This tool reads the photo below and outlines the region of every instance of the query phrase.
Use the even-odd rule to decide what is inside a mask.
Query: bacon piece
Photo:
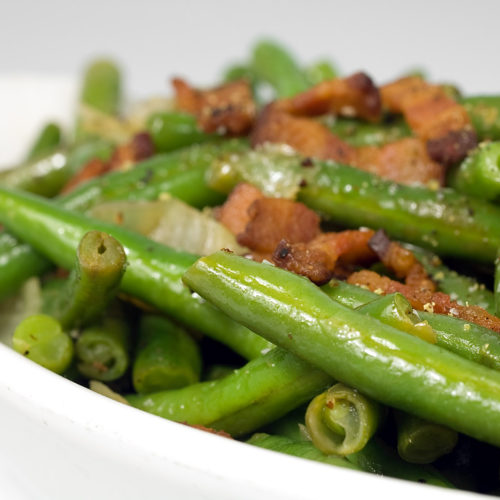
[[[253,147],[267,142],[276,143],[285,143],[304,155],[322,159],[330,159],[340,162],[349,164],[353,162],[355,157],[355,149],[330,132],[326,126],[309,119],[292,116],[270,105],[261,112],[251,135],[251,143]]]
[[[250,220],[246,226],[244,231],[237,236],[238,243],[262,254],[272,253],[280,241],[284,239],[292,243],[309,241],[317,236],[320,231],[319,225],[320,219],[318,215],[301,203],[285,199],[271,198],[257,198],[248,209]]]
[[[291,98],[280,100],[276,104],[279,109],[291,114],[301,116],[315,116],[330,113],[363,118],[372,121],[379,121],[381,114],[381,100],[379,91],[369,76],[362,72],[358,72],[344,79],[338,78],[322,82],[308,90]]]
[[[411,251],[403,247],[398,243],[390,240],[384,230],[378,230],[368,242],[369,247],[375,252],[382,262],[389,270],[393,271],[398,279],[405,279],[405,284],[434,292],[436,288],[435,284],[430,278],[424,268]]]
[[[454,316],[490,329],[500,333],[500,319],[490,314],[485,310],[478,306],[463,306],[452,300],[449,295],[439,292],[432,292],[428,289],[424,289],[407,285],[378,274],[372,271],[364,270],[352,274],[347,280],[348,283],[366,287],[375,292],[379,293],[388,294],[398,292],[405,296],[414,309]]]
[[[225,431],[223,430],[217,430],[212,428],[197,424],[189,424],[186,422],[182,422],[182,424],[186,425],[193,428],[207,432],[223,437],[231,439],[233,439],[231,435]]]
[[[379,147],[373,146],[366,146],[356,149],[356,156],[353,165],[361,169],[378,175],[384,178],[400,183],[409,185],[417,183],[426,185],[433,181],[437,181],[440,186],[444,186],[445,178],[445,170],[442,165],[432,160],[423,141],[417,138],[405,138]]]
[[[277,266],[307,277],[316,284],[323,284],[330,280],[333,275],[338,273],[339,265],[342,269],[354,264],[369,263],[376,259],[376,255],[368,244],[375,233],[371,230],[347,230],[337,233],[330,232],[322,234],[310,241],[293,244],[285,240],[280,241],[273,254],[273,261]]]
[[[236,236],[244,231],[250,220],[250,216],[247,211],[254,201],[264,196],[259,189],[248,183],[240,183],[233,189],[225,203],[215,211],[215,217],[231,231]]]
[[[465,157],[468,151],[477,145],[477,138],[465,109],[446,94],[440,86],[429,84],[419,77],[415,76],[400,79],[381,87],[382,102],[390,111],[402,113],[413,131],[422,139],[426,141],[429,154],[432,158],[446,166],[456,163]]]
[[[182,79],[176,78],[172,81],[176,94],[176,104],[178,109],[196,115],[198,124],[202,130],[208,133],[220,132],[222,130],[229,135],[242,135],[248,132],[253,123],[255,115],[255,108],[250,87],[247,81],[243,80],[234,81],[209,90],[198,90],[193,88]]]
[[[138,133],[127,143],[116,147],[110,160],[106,162],[98,158],[92,159],[69,180],[62,189],[60,193],[67,193],[71,191],[80,184],[93,178],[101,176],[111,171],[125,169],[132,165],[153,155],[155,151],[154,145],[150,135],[147,133]]]

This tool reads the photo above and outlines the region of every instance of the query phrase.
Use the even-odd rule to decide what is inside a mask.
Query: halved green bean
[[[271,435],[263,433],[254,434],[247,442],[249,444],[271,450],[306,459],[341,467],[357,470],[362,470],[360,467],[343,457],[325,454],[314,446],[311,442],[303,441],[295,441],[286,437]]]
[[[124,374],[130,364],[130,330],[126,320],[120,317],[109,316],[97,323],[82,330],[76,342],[75,351],[78,369],[81,374],[88,378],[103,381],[109,381],[116,380]]]
[[[323,372],[314,369],[307,363],[282,349],[274,349],[269,352],[253,360],[222,379],[191,385],[180,389],[160,392],[147,395],[130,395],[126,398],[133,406],[171,420],[201,425],[225,431],[235,436],[250,433],[269,423],[308,401],[331,383],[331,378]]]
[[[270,84],[274,89],[278,98],[289,97],[306,90],[310,86],[302,70],[294,60],[290,53],[283,47],[272,41],[260,41],[254,48],[252,54],[251,69],[256,74],[258,79],[262,80]]]
[[[221,136],[214,134],[208,134],[204,132],[198,127],[196,119],[194,115],[187,113],[171,111],[169,112],[158,112],[151,115],[146,122],[146,128],[150,134],[156,150],[159,153],[168,152],[198,143],[215,140]]]
[[[112,235],[123,245],[127,254],[128,266],[122,280],[121,290],[137,297],[170,316],[184,325],[203,332],[215,339],[226,344],[244,357],[250,359],[258,356],[272,345],[246,328],[233,321],[198,296],[194,295],[182,284],[181,277],[187,268],[196,260],[197,256],[183,252],[179,252],[115,225],[95,220],[74,212],[70,212],[43,198],[18,191],[11,191],[0,188],[0,220],[7,227],[54,261],[60,266],[70,270],[73,265],[75,251],[81,238],[90,230],[100,230]]]
[[[64,332],[59,322],[55,319],[46,315],[39,314],[30,316],[22,321],[15,330],[12,342],[12,345],[15,350],[33,361],[50,370],[60,374],[64,372],[71,362],[74,350],[72,341],[68,334]]]
[[[436,344],[441,347],[457,354],[462,357],[500,371],[500,340],[498,333],[475,324],[450,316],[430,313],[423,311],[418,311],[418,316],[429,324],[432,328],[436,337]],[[380,296],[366,289],[339,281],[333,280],[321,289],[331,298],[350,308],[357,308],[361,312],[369,313],[370,308],[362,306],[380,298]]]
[[[398,428],[398,453],[404,460],[411,463],[422,464],[432,463],[440,457],[450,452],[456,446],[458,438],[457,432],[441,425],[433,423],[405,413],[398,412],[396,417]]]
[[[486,200],[497,201],[500,199],[500,142],[483,142],[474,151],[470,152],[465,159],[456,169],[452,170],[448,178],[448,184],[460,192]]]
[[[29,162],[37,160],[49,155],[57,149],[61,142],[61,129],[56,123],[47,123],[42,129],[32,145],[25,159],[25,162]]]
[[[357,391],[343,384],[337,383],[325,392],[315,397],[308,406],[305,418],[306,426],[313,443],[319,450],[328,455],[334,454],[344,456],[354,453],[363,449],[377,429],[381,416],[381,408],[377,403],[364,396]]]
[[[51,314],[58,319],[64,329],[77,328],[88,325],[99,318],[116,295],[126,266],[126,255],[122,245],[113,237],[103,232],[97,231],[90,231],[82,237],[77,249],[76,263],[69,279],[54,300],[51,306]]]
[[[232,317],[270,341],[305,359],[337,380],[353,387],[375,400],[444,425],[495,445],[500,445],[500,373],[477,364],[344,306],[330,299],[321,290],[306,279],[270,265],[261,264],[224,252],[220,252],[200,259],[184,274],[184,280],[191,288]]]
[[[144,315],[141,319],[137,346],[132,371],[132,379],[135,390],[139,393],[149,393],[179,388],[199,382],[202,362],[198,345],[186,331],[176,326],[164,317]]]

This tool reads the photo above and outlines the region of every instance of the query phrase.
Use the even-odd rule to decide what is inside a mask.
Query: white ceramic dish
[[[91,392],[41,368],[0,343],[0,498],[13,499],[135,499],[278,499],[288,500],[333,497],[400,499],[455,500],[478,497],[471,494],[421,485],[335,468],[266,451],[176,424],[122,405]],[[384,2],[378,6],[384,12],[393,7],[402,24],[394,33],[388,28],[396,23],[388,13],[373,32],[364,33],[371,21],[360,19],[353,38],[353,19],[363,7],[360,1],[336,13],[323,2],[308,2],[311,11],[322,6],[328,11],[321,15],[319,32],[327,26],[325,19],[330,19],[332,44],[326,45],[316,38],[295,40],[294,34],[313,19],[311,14],[294,17],[294,23],[275,25],[269,22],[273,10],[267,2],[264,29],[291,44],[304,57],[332,52],[346,71],[355,70],[344,61],[372,70],[381,66],[377,81],[382,81],[420,60],[436,76],[464,83],[467,91],[495,91],[495,82],[500,81],[500,69],[491,64],[495,43],[485,44],[485,33],[496,30],[496,15],[491,10],[493,2],[482,3],[483,14],[476,19],[473,14],[478,2],[468,4],[460,15],[454,2],[445,2],[440,9],[432,2],[420,2],[417,11],[406,12],[401,3]],[[53,118],[68,122],[71,117],[75,89],[72,78],[28,74],[24,72],[0,78],[0,138],[0,164],[15,162],[44,119]],[[429,15],[426,9],[432,9],[433,16],[448,20],[446,29],[437,30],[434,21],[426,25]],[[243,27],[245,42],[240,40],[241,55],[247,42],[258,32]],[[248,7],[244,12],[250,25],[256,23]],[[455,26],[462,16],[468,27],[464,31]],[[206,37],[207,53],[213,48],[214,41]],[[401,56],[401,50],[409,50],[410,59]],[[415,46],[416,36],[421,36],[419,51]],[[212,29],[208,25],[199,35]],[[85,53],[76,51],[76,59]],[[365,54],[358,48],[365,44]],[[406,45],[389,52],[396,45]]]

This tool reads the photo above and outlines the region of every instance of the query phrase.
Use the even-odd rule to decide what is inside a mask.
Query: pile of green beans
[[[74,129],[68,133],[52,122],[45,125],[19,164],[0,172],[0,302],[27,310],[23,320],[9,332],[0,331],[16,352],[52,371],[85,386],[110,385],[101,390],[138,409],[174,421],[221,431],[252,445],[335,466],[451,488],[458,486],[488,493],[500,488],[500,474],[483,483],[484,471],[472,470],[469,484],[456,479],[466,444],[483,451],[500,448],[500,340],[498,333],[451,316],[413,310],[407,299],[398,293],[383,296],[336,279],[321,287],[267,262],[258,263],[227,250],[203,257],[168,247],[126,228],[117,212],[115,224],[90,217],[95,206],[112,200],[153,201],[172,196],[207,213],[220,204],[239,182],[250,182],[269,196],[296,199],[321,214],[324,223],[340,228],[381,228],[411,250],[440,289],[463,305],[478,305],[500,316],[500,147],[500,97],[450,95],[463,105],[482,144],[448,172],[448,187],[402,186],[343,164],[303,157],[281,146],[252,150],[248,137],[226,138],[223,131],[204,133],[193,114],[162,106],[152,110],[139,125],[124,113],[122,72],[114,62],[100,59],[86,67]],[[248,80],[258,109],[269,103],[268,90],[278,99],[294,96],[323,81],[339,77],[337,66],[326,60],[304,66],[280,44],[267,39],[256,44],[248,59],[227,68],[222,81]],[[328,116],[319,118],[333,133],[354,146],[378,146],[413,135],[403,117],[385,113],[380,123]],[[137,132],[149,133],[156,154],[128,168],[86,181],[68,194],[60,194],[64,185],[92,159],[106,161]],[[447,257],[477,263],[493,275],[487,284],[451,269]],[[28,305],[21,290],[29,277],[37,282],[31,293],[38,296]],[[500,453],[494,453],[491,468],[500,469]]]

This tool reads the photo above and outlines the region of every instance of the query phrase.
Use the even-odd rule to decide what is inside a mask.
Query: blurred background
[[[120,61],[125,74],[127,95],[137,97],[170,92],[169,79],[172,75],[184,76],[196,84],[211,84],[229,63],[246,59],[253,42],[262,37],[270,37],[281,41],[292,50],[300,61],[308,63],[321,58],[331,59],[344,74],[363,68],[380,84],[409,69],[423,68],[433,80],[458,82],[461,89],[468,93],[492,93],[500,90],[499,48],[500,36],[498,25],[500,2],[493,0],[460,1],[442,0],[412,2],[384,0],[373,2],[358,0],[252,0],[172,1],[162,0],[89,0],[81,1],[51,0],[17,0],[0,5],[0,134],[6,141],[0,154],[0,160],[13,162],[27,136],[34,132],[36,116],[53,112],[55,118],[61,114],[59,103],[66,109],[74,99],[74,86],[70,89],[67,78],[76,78],[86,61],[98,55],[110,56]],[[33,77],[38,83],[33,91]]]

